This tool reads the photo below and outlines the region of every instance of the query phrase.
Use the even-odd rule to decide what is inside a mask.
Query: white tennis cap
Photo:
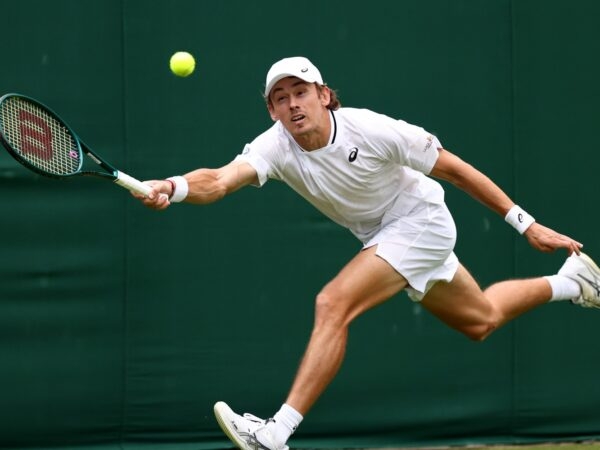
[[[282,79],[291,76],[299,78],[307,82],[312,83],[316,82],[324,85],[322,77],[318,69],[305,57],[291,57],[289,58],[285,58],[273,64],[267,74],[265,91],[264,96],[268,97],[271,90],[276,83]]]

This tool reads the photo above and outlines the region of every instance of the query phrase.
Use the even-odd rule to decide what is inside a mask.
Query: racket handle
[[[150,186],[120,171],[116,171],[117,178],[113,181],[117,184],[133,192],[143,195],[147,197],[152,190]]]

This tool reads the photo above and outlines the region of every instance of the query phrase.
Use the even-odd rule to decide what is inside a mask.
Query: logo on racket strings
[[[43,160],[51,160],[53,156],[52,139],[52,131],[46,122],[41,118],[25,110],[19,110],[19,124],[21,143],[20,149],[22,153],[36,157]]]

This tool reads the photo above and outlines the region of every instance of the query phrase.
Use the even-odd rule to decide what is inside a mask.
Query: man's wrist
[[[170,202],[174,203],[181,202],[186,198],[189,190],[188,181],[182,176],[174,176],[166,179],[166,181],[170,182],[172,187],[172,192],[169,198]]]
[[[535,219],[518,205],[514,205],[508,212],[505,217],[505,221],[518,231],[522,235],[535,221]]]

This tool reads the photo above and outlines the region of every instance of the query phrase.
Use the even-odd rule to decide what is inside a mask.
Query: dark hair
[[[330,101],[326,108],[335,111],[341,107],[341,103],[337,95],[337,91],[333,89],[329,88],[330,92]],[[322,90],[326,85],[321,85],[317,83],[314,83],[316,87],[319,94],[321,94]],[[270,96],[264,97],[263,95],[265,101],[268,105],[272,106],[272,102]]]

